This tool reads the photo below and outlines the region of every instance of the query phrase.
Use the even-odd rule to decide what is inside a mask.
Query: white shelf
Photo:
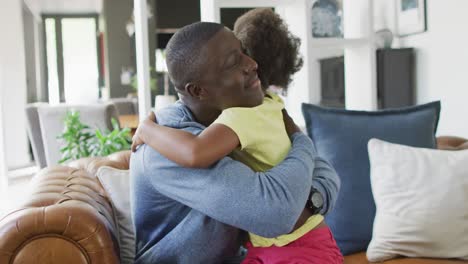
[[[311,47],[314,48],[334,48],[332,49],[341,48],[346,48],[360,46],[365,45],[369,43],[369,39],[365,38],[350,39],[338,38],[312,38],[310,42]]]
[[[180,29],[178,28],[158,28],[157,30],[156,28],[156,32],[157,34],[164,33],[174,34],[175,33]]]

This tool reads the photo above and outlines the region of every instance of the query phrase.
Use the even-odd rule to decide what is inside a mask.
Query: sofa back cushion
[[[372,236],[372,226],[375,214],[375,206],[371,191],[369,169],[369,161],[367,147],[369,139],[376,138],[395,143],[418,147],[435,148],[436,144],[435,137],[440,111],[440,102],[434,102],[423,105],[405,108],[371,112],[324,108],[304,103],[302,107],[308,133],[316,145],[319,155],[329,161],[336,170],[341,180],[341,189],[334,210],[327,215],[326,221],[330,227],[341,250],[344,255],[366,250]]]
[[[130,193],[130,175],[129,170],[121,170],[107,166],[101,166],[97,172],[97,177],[104,188],[111,202],[113,208],[114,218],[117,225],[121,264],[131,264],[134,262],[135,252],[135,234],[132,217],[131,216]]]
[[[401,256],[410,257],[445,258],[460,258],[468,260],[468,188],[468,150],[456,151],[436,150],[410,147],[372,139],[368,145],[371,168],[371,184],[377,209],[373,229],[373,237],[367,251],[369,261],[378,262]]]

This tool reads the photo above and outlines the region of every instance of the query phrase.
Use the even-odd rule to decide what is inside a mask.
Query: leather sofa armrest
[[[119,253],[117,235],[111,206],[103,190],[94,175],[88,174],[85,170],[62,166],[43,169],[32,180],[33,191],[27,202],[20,208],[10,213],[0,220],[0,263],[64,263],[68,264],[83,263],[119,263]]]
[[[119,256],[117,244],[111,234],[110,228],[98,213],[90,207],[76,202],[65,204],[59,204],[42,207],[20,209],[6,216],[0,223],[0,263],[65,263],[69,264],[76,263],[119,263]]]

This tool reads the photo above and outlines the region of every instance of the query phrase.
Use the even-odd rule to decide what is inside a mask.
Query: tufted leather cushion
[[[70,162],[67,166],[85,170],[87,172],[91,175],[95,176],[99,168],[103,166],[109,166],[117,169],[124,170],[128,170],[129,168],[131,151],[122,151],[110,155],[105,157],[95,157],[85,158]]]
[[[130,151],[113,154],[107,157],[83,159],[69,164],[69,166],[57,166],[43,169],[34,177],[31,184],[35,187],[28,201],[20,208],[10,213],[0,220],[0,263],[65,263],[69,264],[82,263],[119,263],[118,245],[116,237],[116,224],[113,217],[112,207],[102,187],[95,177],[95,173],[98,168],[105,165],[128,170]]]

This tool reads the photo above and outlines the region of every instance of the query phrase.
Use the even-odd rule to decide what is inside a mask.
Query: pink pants
[[[297,240],[285,246],[281,247],[274,246],[268,247],[253,247],[249,241],[247,244],[248,253],[242,264],[309,264],[343,264],[343,257],[328,227],[320,227],[309,232]]]

